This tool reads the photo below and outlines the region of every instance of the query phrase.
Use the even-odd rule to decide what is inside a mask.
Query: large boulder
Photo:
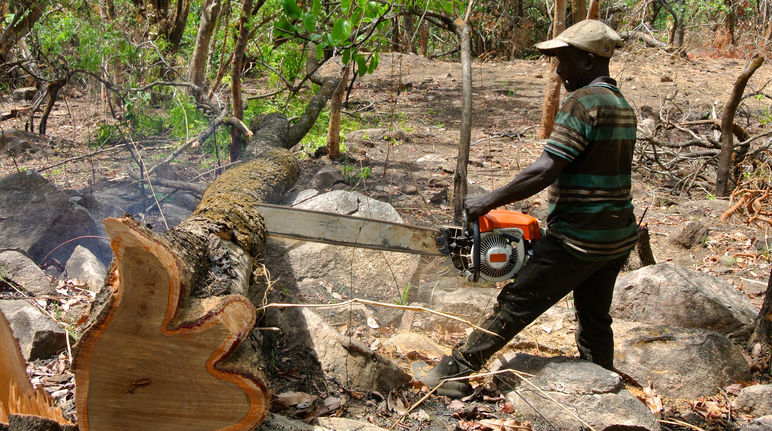
[[[709,329],[726,335],[749,327],[759,312],[746,296],[732,287],[729,283],[711,275],[667,263],[648,266],[620,276],[616,283],[611,313],[613,317],[626,320],[661,325]]]
[[[55,292],[51,282],[42,269],[35,264],[28,256],[16,250],[5,250],[0,252],[0,284],[3,279],[12,283],[17,287],[33,296],[52,294]]]
[[[108,261],[112,255],[108,241],[92,237],[101,236],[101,232],[95,221],[86,210],[70,201],[66,195],[34,171],[25,171],[9,175],[0,179],[0,233],[0,248],[19,248],[28,253],[35,262],[41,263],[44,258],[66,262],[78,244],[90,249],[104,261]]]
[[[269,268],[273,277],[279,279],[279,283],[295,283],[302,286],[301,293],[307,299],[318,301],[321,294],[329,298],[339,295],[391,302],[399,299],[405,288],[409,286],[419,260],[415,255],[325,244],[290,240],[276,240],[268,243],[266,251],[271,257],[265,261],[272,262]],[[299,208],[398,222],[402,222],[401,217],[391,205],[367,197],[359,193],[343,191],[333,191],[301,201]]]
[[[389,360],[375,352],[362,342],[342,334],[327,324],[321,317],[307,309],[303,309],[302,314],[308,329],[310,346],[321,365],[323,371],[327,377],[333,377],[342,383],[345,387],[361,391],[387,393],[393,389],[409,382],[411,377]]]
[[[740,431],[772,431],[772,415],[768,415],[761,417],[757,418],[744,425],[740,429]]]
[[[660,430],[659,424],[649,409],[631,393],[626,390],[620,375],[589,362],[563,357],[544,358],[523,353],[518,354],[506,354],[492,365],[495,370],[512,369],[528,374],[528,383],[512,375],[506,375],[505,380],[515,389],[506,395],[508,401],[512,403],[518,413],[531,422],[534,430],[571,429],[582,429],[584,424],[577,420],[577,416],[593,428],[599,430],[611,427],[628,427],[640,430]]]
[[[735,407],[739,410],[750,414],[754,416],[763,416],[772,415],[772,384],[765,384],[750,386],[743,388],[736,399]]]
[[[65,265],[67,276],[72,279],[76,279],[83,283],[86,283],[90,291],[98,291],[103,286],[106,273],[106,268],[98,258],[86,248],[79,245],[75,249]]]
[[[751,375],[749,366],[740,349],[725,336],[716,332],[702,329],[657,326],[643,327],[624,322],[615,322],[615,367],[645,387],[649,378],[658,393],[665,397],[675,399],[692,399],[716,394],[719,390],[730,384],[750,379]]]
[[[20,349],[24,357],[28,362],[40,359],[48,359],[66,347],[66,332],[48,316],[35,306],[25,300],[0,300],[0,310],[5,316],[8,321],[15,336],[19,342]]]

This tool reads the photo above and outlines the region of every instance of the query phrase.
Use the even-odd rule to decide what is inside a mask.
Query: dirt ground
[[[373,141],[366,136],[346,141],[349,157],[336,163],[349,177],[350,188],[394,205],[406,222],[424,225],[449,224],[453,213],[443,192],[452,186],[461,114],[461,69],[458,63],[427,59],[416,55],[384,54],[377,72],[357,80],[346,114],[362,120],[364,128],[382,128],[406,134],[400,141]],[[721,223],[715,218],[729,206],[727,201],[715,200],[707,181],[695,181],[693,186],[674,194],[670,180],[665,176],[636,165],[634,175],[634,199],[638,218],[645,210],[657,262],[669,261],[721,276],[759,305],[769,275],[770,226],[764,223],[748,223],[738,214]],[[543,143],[536,135],[548,69],[544,60],[524,60],[502,63],[474,63],[474,110],[469,175],[470,191],[490,190],[502,185],[541,154]],[[612,62],[612,76],[616,78],[623,93],[640,114],[653,115],[656,122],[675,117],[694,121],[709,118],[714,109],[720,117],[736,78],[746,65],[745,59],[683,58],[652,49],[632,47],[616,54]],[[108,119],[98,94],[69,88],[49,119],[48,134],[37,154],[0,158],[0,176],[22,169],[38,169],[60,188],[81,188],[96,181],[125,178],[129,154],[120,149],[61,163],[73,157],[84,156],[94,151],[86,141]],[[753,135],[770,129],[761,119],[770,117],[770,101],[751,98],[743,103],[736,121]],[[668,235],[686,220],[697,220],[709,227],[709,234],[702,244],[685,251],[667,240]],[[211,169],[211,157],[198,149],[183,154],[175,168],[188,180]],[[326,159],[309,157],[302,149],[297,149],[303,172],[296,189],[310,188],[314,172],[333,163]],[[351,405],[347,415],[369,417],[382,426],[399,417],[365,402]],[[419,420],[412,422],[408,429],[451,429],[458,420],[450,417],[443,401],[431,400],[423,408],[435,411],[445,422],[424,427]],[[174,142],[161,141],[140,143],[144,159],[156,161],[173,150]],[[543,221],[546,214],[546,191],[511,208],[531,213]],[[746,92],[760,89],[772,79],[772,67],[765,65],[753,76]],[[23,128],[21,120],[13,119],[0,123],[3,130]],[[15,102],[0,98],[0,111],[7,111]],[[206,173],[197,181],[210,182],[213,174]],[[682,169],[691,170],[696,165],[685,162]],[[701,132],[712,137],[708,127]],[[712,182],[714,173],[704,173]]]

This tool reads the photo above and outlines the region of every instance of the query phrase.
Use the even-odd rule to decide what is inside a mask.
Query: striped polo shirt
[[[562,240],[568,251],[581,259],[595,261],[610,260],[626,255],[636,243],[638,236],[631,195],[631,167],[636,134],[636,119],[634,111],[616,87],[616,81],[607,77],[601,82],[591,84],[575,91],[565,101],[556,118],[554,128],[544,150],[570,162],[558,178],[549,188],[548,232]]]

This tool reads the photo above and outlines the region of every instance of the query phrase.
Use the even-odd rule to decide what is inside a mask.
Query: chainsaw
[[[542,236],[538,222],[534,217],[518,212],[500,209],[493,210],[487,214],[469,222],[463,216],[462,227],[444,226],[435,228],[423,227],[365,218],[269,204],[259,204],[258,209],[263,215],[268,236],[388,251],[401,252],[432,256],[448,256],[461,275],[476,283],[479,279],[496,282],[512,279],[523,266],[531,252],[534,242]]]

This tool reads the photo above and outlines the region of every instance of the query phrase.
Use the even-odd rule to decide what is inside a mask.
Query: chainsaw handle
[[[475,282],[479,281],[480,269],[480,262],[481,258],[480,253],[480,236],[479,219],[476,219],[471,222],[471,228],[473,239],[473,244],[471,249],[472,259],[472,269],[470,277],[470,281]],[[465,214],[466,217],[466,211]]]

